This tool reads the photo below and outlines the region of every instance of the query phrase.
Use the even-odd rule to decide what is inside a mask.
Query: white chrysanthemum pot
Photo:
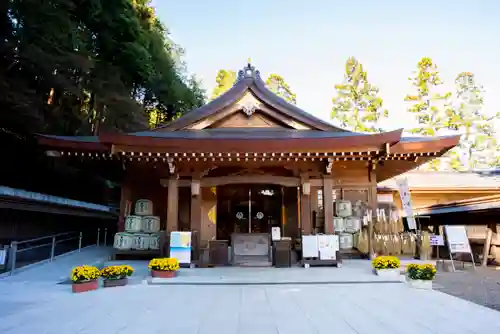
[[[385,279],[392,280],[399,280],[400,278],[400,268],[392,268],[390,269],[376,269],[376,274],[381,277]]]
[[[407,277],[407,282],[410,287],[418,289],[428,290],[432,290],[432,280],[415,280],[408,278]]]

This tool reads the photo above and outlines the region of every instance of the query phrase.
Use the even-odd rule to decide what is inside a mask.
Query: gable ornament
[[[242,105],[242,111],[249,117],[253,115],[257,110],[258,106],[256,105],[258,104],[253,101],[249,101]]]

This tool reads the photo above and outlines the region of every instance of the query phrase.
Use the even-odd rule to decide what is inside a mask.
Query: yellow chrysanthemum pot
[[[387,280],[394,281],[400,281],[400,261],[398,257],[392,256],[379,256],[372,260],[372,265],[377,275]]]
[[[432,282],[435,277],[437,271],[434,265],[430,264],[409,264],[406,269],[407,275],[407,282],[409,286],[414,288],[428,290],[432,290]]]
[[[73,268],[72,272],[70,277],[72,282],[72,289],[73,293],[78,293],[90,291],[98,289],[99,285],[98,278],[100,277],[100,273],[99,269],[93,266],[84,265]]]
[[[104,267],[101,271],[101,276],[104,280],[103,287],[113,287],[124,286],[128,284],[128,277],[133,274],[134,270],[131,266],[127,265],[117,265],[113,266]]]
[[[179,261],[174,258],[156,258],[151,260],[148,267],[151,271],[151,276],[158,278],[172,278],[176,276],[176,274],[180,267]]]

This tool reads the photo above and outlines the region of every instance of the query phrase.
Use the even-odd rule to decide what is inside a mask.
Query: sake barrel
[[[334,232],[336,232],[340,233],[345,231],[344,220],[344,218],[340,217],[333,217],[334,228]]]
[[[150,233],[155,233],[159,231],[160,229],[160,218],[157,216],[143,216],[142,219],[142,231]]]
[[[345,218],[345,231],[349,233],[354,233],[360,230],[360,219],[356,217],[347,217],[349,218]]]
[[[133,243],[132,248],[138,250],[147,250],[149,247],[150,237],[149,239],[149,234],[139,233],[135,233],[133,236]]]
[[[150,234],[148,238],[149,244],[149,249],[154,250],[158,250],[160,247],[160,236],[157,234],[153,234],[155,233],[151,234]]]
[[[132,248],[133,242],[132,234],[124,232],[120,232],[115,234],[113,247],[116,249],[121,250],[128,250]]]
[[[140,216],[130,215],[126,217],[125,224],[125,230],[128,232],[140,232],[142,228],[142,217]]]
[[[352,234],[346,233],[341,233],[339,236],[340,249],[352,249],[353,247],[353,238]]]
[[[142,199],[141,199],[136,202],[135,207],[135,214],[141,216],[149,216],[153,215],[153,204],[150,200]]]
[[[352,215],[352,206],[350,201],[346,200],[339,200],[337,201],[336,202],[336,215],[340,217],[347,217]]]

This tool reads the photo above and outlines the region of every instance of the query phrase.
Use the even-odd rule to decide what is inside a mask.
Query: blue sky
[[[251,1],[225,0],[152,0],[158,15],[170,30],[175,41],[186,49],[186,60],[189,71],[196,74],[209,95],[214,87],[216,73],[221,68],[235,70],[242,68],[249,57],[265,77],[272,72],[283,76],[297,95],[297,106],[323,119],[329,120],[335,84],[342,82],[345,60],[353,55],[364,65],[371,83],[377,85],[391,117],[383,126],[388,129],[412,126],[406,110],[407,106],[403,100],[405,94],[411,91],[408,79],[412,74],[419,59],[424,56],[431,57],[438,66],[447,89],[452,90],[456,74],[465,71],[473,72],[485,89],[485,109],[489,114],[500,110],[500,20],[500,0],[398,1],[382,0],[376,1],[300,0],[255,0]]]

